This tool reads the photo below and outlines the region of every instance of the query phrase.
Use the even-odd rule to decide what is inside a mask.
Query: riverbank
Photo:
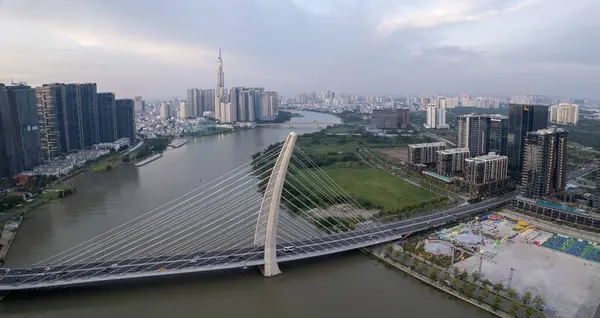
[[[135,164],[134,165],[134,166],[139,167],[143,166],[162,157],[164,155],[160,154],[156,154],[143,160]]]
[[[388,266],[401,271],[426,284],[450,295],[454,297],[488,312],[498,317],[508,318],[509,317],[522,317],[521,313],[531,318],[535,314],[538,314],[534,317],[546,317],[540,312],[532,311],[528,314],[525,310],[521,310],[521,305],[516,303],[507,304],[498,296],[493,296],[491,292],[485,286],[475,289],[475,285],[470,283],[465,282],[452,275],[446,273],[444,278],[442,275],[442,271],[418,260],[412,258],[405,254],[405,262],[412,265],[410,266],[405,265],[387,256],[385,251],[380,248],[374,248],[369,251],[370,255]],[[419,270],[429,272],[429,275],[422,274]],[[493,297],[491,306],[486,301]]]
[[[191,140],[187,139],[174,139],[169,145],[169,147],[174,148],[179,148],[186,144]]]
[[[13,220],[6,222],[0,231],[0,268],[4,263],[4,261],[9,252],[13,242],[18,232],[18,230],[23,220],[23,216],[20,215],[13,218]]]

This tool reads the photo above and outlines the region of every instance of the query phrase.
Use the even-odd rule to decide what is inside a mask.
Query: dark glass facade
[[[83,128],[82,113],[81,100],[79,88],[79,84],[67,84],[65,87],[66,94],[65,107],[62,113],[60,142],[61,144],[61,148],[68,153],[83,149],[83,143],[84,139]]]
[[[83,146],[87,148],[91,147],[92,145],[100,142],[99,122],[97,94],[97,85],[94,83],[85,83],[83,84],[79,84],[78,88],[81,101],[82,129],[83,127]]]
[[[29,86],[25,85],[17,85],[7,87],[8,105],[12,112],[14,137],[15,143],[15,151],[17,154],[18,166],[19,172],[26,170],[30,170],[34,167],[42,164],[39,124],[36,102],[35,90]]]
[[[513,135],[511,156],[509,159],[509,170],[519,175],[522,170],[524,145],[525,138],[528,132],[536,131],[538,130],[547,128],[548,122],[548,107],[543,105],[532,105],[510,104],[509,107],[509,133]]]
[[[98,104],[99,126],[99,130],[100,142],[113,142],[117,139],[116,110],[115,93],[97,93]]]
[[[130,99],[120,99],[116,101],[116,105],[117,135],[118,139],[123,138],[129,138],[132,145],[135,140],[135,123],[134,100]]]
[[[489,137],[487,151],[490,152],[494,152],[499,155],[508,156],[508,117],[502,116],[491,116],[489,124]]]

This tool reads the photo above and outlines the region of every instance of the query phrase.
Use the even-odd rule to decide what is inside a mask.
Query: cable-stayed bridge
[[[60,253],[27,267],[15,268],[0,268],[0,291],[27,290],[81,285],[179,274],[215,271],[253,266],[260,266],[264,275],[268,277],[280,274],[279,263],[332,254],[396,240],[410,233],[450,222],[460,217],[479,213],[506,204],[512,197],[508,196],[410,219],[384,223],[376,217],[376,211],[365,209],[317,166],[310,156],[295,145],[296,133],[290,133],[285,142],[270,147],[259,155],[253,156],[252,161],[161,206]]]

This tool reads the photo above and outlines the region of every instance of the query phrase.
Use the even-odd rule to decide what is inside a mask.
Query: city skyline
[[[600,2],[581,0],[576,5],[554,0],[472,1],[421,1],[412,5],[395,5],[390,0],[379,0],[371,2],[294,0],[272,2],[262,1],[214,1],[204,2],[180,1],[175,4],[160,2],[151,7],[140,2],[92,1],[83,2],[68,0],[62,4],[70,8],[48,16],[49,5],[42,2],[5,0],[0,3],[0,26],[15,31],[3,34],[0,44],[4,49],[0,56],[5,62],[0,67],[1,81],[8,82],[11,77],[35,86],[55,82],[93,82],[131,98],[140,95],[155,98],[184,95],[188,87],[214,87],[215,59],[221,46],[228,64],[228,86],[268,87],[285,95],[327,89],[365,95],[420,94],[456,94],[462,92],[505,95],[528,94],[568,96],[575,98],[599,98],[593,84],[597,81],[599,66],[594,47],[598,34],[593,12],[600,8]],[[177,24],[155,24],[156,20],[167,19],[177,17]],[[543,15],[547,19],[531,19],[535,15]],[[214,33],[214,25],[219,25],[220,32]],[[236,7],[235,14],[228,7]]]

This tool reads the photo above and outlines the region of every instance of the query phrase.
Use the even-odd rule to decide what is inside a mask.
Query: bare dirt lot
[[[408,148],[406,147],[401,147],[397,148],[374,149],[375,152],[382,154],[389,160],[394,161],[399,161],[403,163],[407,162],[408,158]]]
[[[527,291],[540,295],[554,312],[556,317],[591,317],[600,301],[600,264],[592,262],[544,247],[540,247],[526,243],[527,237],[520,238],[521,234],[511,242],[505,242],[488,250],[495,256],[488,260],[484,260],[482,268],[482,276],[495,283],[500,282],[506,286],[508,285],[511,269],[514,269],[512,287],[521,295]],[[478,258],[472,257],[455,264],[461,270],[465,269],[470,272],[478,270],[479,262]],[[550,235],[538,235],[538,238],[552,236]]]

